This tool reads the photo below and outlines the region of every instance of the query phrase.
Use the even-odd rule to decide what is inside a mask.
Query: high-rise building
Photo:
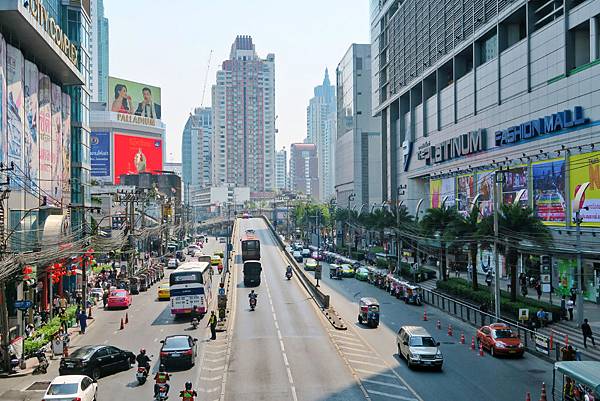
[[[193,109],[194,113],[190,115],[184,129],[182,137],[182,158],[183,180],[185,188],[184,195],[186,200],[192,201],[194,192],[200,189],[211,185],[212,151],[212,113],[211,108],[207,107]]]
[[[318,175],[320,180],[319,187],[320,200],[326,200],[334,194],[334,184],[335,178],[334,173],[335,157],[334,153],[335,143],[336,101],[335,86],[331,85],[327,69],[326,68],[324,79],[322,84],[314,88],[314,97],[310,99],[307,109],[307,132],[306,143],[311,143],[316,145],[319,171]]]
[[[310,196],[315,200],[319,200],[319,184],[317,150],[315,144],[301,143],[292,143],[290,153],[290,185],[293,192]]]
[[[382,148],[379,119],[371,115],[371,75],[370,44],[352,44],[340,62],[336,70],[337,92],[337,121],[335,147],[336,162],[335,167],[335,189],[337,201],[340,207],[353,207],[382,202]]]
[[[276,190],[280,191],[288,189],[288,179],[287,156],[287,152],[284,146],[282,149],[276,152],[276,168],[275,172],[276,178]]]
[[[96,102],[108,102],[107,92],[108,88],[109,64],[109,25],[108,20],[104,15],[104,7],[103,0],[91,0],[90,5],[90,15],[92,23],[92,34],[90,38],[91,54],[91,67],[92,73],[90,79],[90,89],[92,93],[92,100]]]
[[[212,89],[212,101],[214,124],[212,181],[215,186],[230,184],[240,187],[249,187],[252,192],[259,193],[274,191],[275,185],[275,56],[269,53],[265,60],[258,57],[251,36],[238,36],[231,47],[230,58],[222,63],[222,69],[217,72],[216,83]]]

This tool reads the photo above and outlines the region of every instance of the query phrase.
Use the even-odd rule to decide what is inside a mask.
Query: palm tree
[[[440,241],[440,267],[442,280],[447,281],[446,260],[446,245],[451,242],[456,238],[456,223],[461,218],[456,209],[447,207],[444,205],[439,208],[432,208],[428,209],[423,217],[420,221],[420,226],[424,235],[431,237],[438,237]]]
[[[462,216],[455,223],[455,229],[458,236],[464,240],[468,241],[469,254],[472,266],[472,286],[473,290],[478,290],[477,262],[478,246],[485,236],[492,234],[488,229],[489,228],[487,224],[482,224],[479,206],[474,205],[468,215]]]
[[[390,219],[392,219],[391,224],[394,228],[396,233],[397,247],[397,252],[401,254],[403,246],[400,246],[401,242],[407,241],[410,244],[416,249],[415,242],[410,237],[416,233],[415,222],[405,206],[401,205],[397,205],[391,209],[390,215]],[[398,264],[397,268],[400,269],[401,266]],[[416,254],[415,259],[419,256]]]
[[[517,297],[517,270],[518,252],[519,244],[525,240],[542,247],[546,248],[550,246],[552,242],[552,236],[548,227],[544,225],[540,219],[530,207],[523,208],[521,204],[506,204],[499,207],[498,214],[499,247],[503,248],[507,266],[510,272],[511,286],[511,301],[516,301]],[[486,226],[489,232],[489,227],[493,227],[493,216],[487,216],[482,223]]]

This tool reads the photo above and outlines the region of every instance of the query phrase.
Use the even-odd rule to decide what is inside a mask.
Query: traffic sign
[[[520,308],[519,311],[519,320],[524,321],[530,320],[529,319],[529,309],[527,308]]]
[[[22,311],[24,311],[32,307],[33,303],[31,300],[19,300],[15,302],[15,307],[18,309]]]

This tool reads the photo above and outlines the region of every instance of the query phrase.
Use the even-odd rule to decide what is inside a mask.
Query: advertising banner
[[[59,205],[62,200],[62,95],[61,88],[52,82],[51,89],[52,128],[52,150],[51,154],[52,166],[52,202]]]
[[[46,197],[49,202],[52,195],[52,138],[51,99],[51,83],[50,79],[47,75],[40,73],[39,78],[38,97],[39,95],[39,124],[38,128],[39,144],[39,182],[40,200]]]
[[[441,207],[442,197],[441,191],[442,191],[442,179],[430,179],[430,208],[437,208]]]
[[[477,178],[478,178],[477,185],[478,191],[480,195],[479,202],[480,211],[481,215],[485,217],[493,214],[494,208],[494,201],[493,197],[494,187],[494,179],[495,175],[494,171],[484,171],[478,173]]]
[[[474,176],[472,175],[467,175],[461,176],[457,178],[457,194],[458,210],[460,214],[466,216],[469,212],[470,206],[473,200],[476,195],[476,188]]]
[[[502,185],[502,200],[503,204],[512,204],[519,191],[523,189],[528,189],[528,176],[529,171],[527,166],[517,166],[504,173],[504,182]],[[527,190],[521,198],[521,204],[524,206],[528,204],[528,192]]]
[[[442,202],[445,197],[446,200],[445,205],[448,207],[455,207],[456,201],[456,197],[455,190],[456,192],[455,181],[455,177],[451,177],[447,178],[442,178]]]
[[[25,120],[24,143],[24,164],[23,164],[25,179],[25,186],[31,194],[35,194],[35,197],[39,199],[38,181],[39,161],[38,132],[38,85],[39,83],[37,66],[29,61],[25,61],[25,78],[24,82],[25,102]]]
[[[120,175],[125,174],[136,174],[144,172],[148,172],[152,173],[156,170],[163,170],[162,149],[162,140],[158,139],[115,133],[114,136],[114,180],[116,184],[120,184]]]
[[[109,132],[101,132],[93,131],[90,138],[91,146],[90,156],[91,160],[91,177],[109,177],[111,172],[110,145],[110,136]]]
[[[66,205],[70,203],[71,189],[70,181],[71,173],[71,98],[68,94],[64,93],[62,95],[62,126],[63,130],[62,135],[62,180],[63,204]]]
[[[24,60],[21,52],[17,49],[7,44],[7,112],[8,156],[8,163],[14,163],[15,170],[11,176],[11,183],[10,188],[15,189],[21,189],[23,180],[23,146],[24,124],[24,112],[23,79]]]
[[[108,103],[110,111],[126,115],[132,115],[155,120],[161,120],[161,90],[159,87],[131,81],[113,77],[109,77],[108,81],[109,87],[108,93],[111,99]],[[148,121],[148,125],[154,125],[154,122]],[[141,118],[137,120],[143,121]]]
[[[6,165],[7,159],[8,144],[7,143],[7,115],[6,108],[7,101],[6,72],[6,55],[7,51],[6,42],[0,33],[0,163]]]
[[[576,192],[581,185],[586,182],[590,183],[583,198],[583,203],[579,213],[582,220],[581,226],[600,226],[600,151],[588,153],[575,155],[571,155],[569,164],[570,194],[571,204],[574,205],[575,196]],[[572,210],[572,217],[575,218],[575,214]]]
[[[561,225],[565,223],[567,213],[567,209],[565,185],[565,166],[566,164],[564,159],[554,159],[552,160],[533,163],[532,168],[533,192],[533,199],[534,211],[541,220],[547,224],[554,225]]]

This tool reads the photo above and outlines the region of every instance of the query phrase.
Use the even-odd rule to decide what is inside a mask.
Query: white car
[[[172,269],[174,269],[178,267],[178,262],[176,258],[170,258],[168,261],[168,263],[167,268]]]
[[[200,248],[196,245],[189,245],[187,249],[187,254],[190,255],[194,255],[194,252]]]
[[[72,400],[91,401],[96,400],[97,392],[97,383],[87,376],[81,375],[66,375],[56,377],[50,384],[43,398],[43,401],[47,401],[58,400],[56,401]]]
[[[226,243],[226,238],[222,237],[220,238],[219,239],[219,243]]]

